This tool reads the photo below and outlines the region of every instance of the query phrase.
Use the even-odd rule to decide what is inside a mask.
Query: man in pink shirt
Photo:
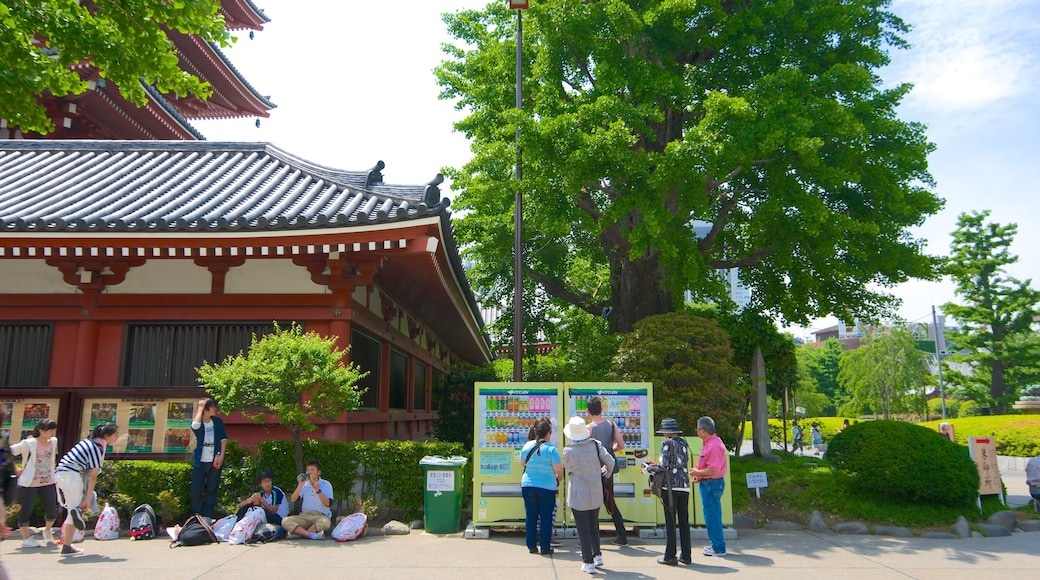
[[[698,484],[707,532],[711,545],[704,548],[703,554],[707,556],[723,557],[727,555],[722,526],[722,515],[721,500],[725,487],[725,477],[728,467],[728,456],[725,446],[716,433],[714,420],[710,417],[701,417],[697,423],[697,434],[703,441],[702,449],[695,467],[689,471],[692,480]]]

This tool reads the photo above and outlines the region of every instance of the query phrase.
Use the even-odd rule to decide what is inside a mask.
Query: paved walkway
[[[172,549],[161,539],[134,542],[124,539],[102,542],[89,539],[80,544],[88,553],[74,557],[59,557],[57,547],[22,549],[19,541],[4,541],[0,547],[4,565],[12,579],[34,580],[58,577],[160,579],[266,579],[335,577],[448,579],[487,578],[503,579],[588,578],[580,570],[580,551],[575,540],[566,540],[552,557],[528,554],[520,533],[493,533],[488,540],[463,539],[460,534],[438,536],[416,531],[407,536],[373,536],[342,545],[331,541],[287,540],[259,546],[231,546],[224,544]],[[604,546],[605,567],[595,576],[632,579],[655,578],[668,579],[691,578],[695,573],[729,575],[752,579],[834,580],[908,578],[944,580],[994,578],[1002,580],[1035,579],[1040,568],[1040,533],[1017,532],[1010,537],[937,540],[751,530],[741,530],[739,539],[728,542],[730,557],[723,559],[700,556],[697,542],[693,566],[666,567],[655,563],[663,551],[663,540],[649,540],[624,548]]]

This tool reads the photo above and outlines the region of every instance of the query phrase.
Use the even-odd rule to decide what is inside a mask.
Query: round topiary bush
[[[827,455],[837,469],[850,474],[854,486],[863,491],[913,501],[932,502],[956,507],[974,504],[979,486],[979,475],[966,447],[951,442],[937,432],[927,428],[897,421],[878,421],[855,423],[841,432],[829,444]]]

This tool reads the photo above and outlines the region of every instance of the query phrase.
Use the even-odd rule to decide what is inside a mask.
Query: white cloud
[[[911,50],[893,53],[893,65],[885,74],[889,79],[914,83],[915,88],[908,100],[908,105],[949,112],[965,111],[986,106],[1030,90],[1036,79],[1037,67],[1035,60],[1038,46],[1037,37],[1040,3],[1032,1],[1006,0],[901,0],[893,3],[893,10],[914,27],[907,39],[913,44]]]

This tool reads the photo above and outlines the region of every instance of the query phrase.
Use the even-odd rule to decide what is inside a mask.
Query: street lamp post
[[[940,393],[942,417],[943,421],[947,419],[947,409],[945,401],[944,388],[944,383],[942,369],[942,351],[940,347],[940,342],[941,330],[938,323],[935,307],[933,304],[932,309],[933,326],[935,335],[935,349],[938,373],[938,380]]]
[[[513,355],[513,382],[522,382],[522,367],[523,345],[522,336],[523,320],[522,261],[522,195],[521,190],[522,168],[522,151],[520,139],[520,128],[518,123],[516,134],[515,178],[516,182],[514,218],[514,319],[513,332],[514,336]],[[510,9],[515,9],[517,14],[516,49],[516,99],[515,106],[518,111],[522,111],[522,11],[528,7],[528,0],[510,0]]]

